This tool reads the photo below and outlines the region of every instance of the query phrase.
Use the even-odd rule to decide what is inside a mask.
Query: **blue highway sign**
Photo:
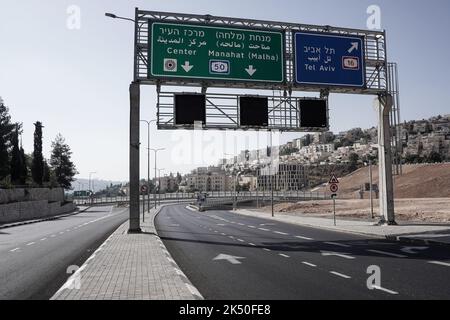
[[[365,67],[364,44],[364,37],[355,36],[339,35],[326,33],[294,32],[295,62],[295,80],[297,84],[306,85],[349,87],[354,87],[361,88],[365,87]]]

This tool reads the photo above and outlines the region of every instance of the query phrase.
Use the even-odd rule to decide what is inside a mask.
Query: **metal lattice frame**
[[[392,108],[390,114],[391,136],[391,142],[393,169],[393,173],[397,175],[402,175],[402,168],[401,157],[403,152],[402,137],[401,135],[400,112],[399,85],[398,78],[398,69],[396,63],[388,63],[388,92],[392,97]]]
[[[301,24],[222,17],[206,15],[197,15],[135,10],[135,44],[134,81],[141,84],[156,85],[192,86],[238,88],[280,90],[289,92],[296,91],[318,91],[322,89],[327,89],[331,92],[344,93],[367,94],[375,95],[385,93],[387,88],[387,67],[386,44],[386,35],[384,31],[374,31]],[[149,20],[170,22],[197,23],[216,26],[227,26],[279,30],[285,31],[285,46],[286,50],[285,65],[286,82],[280,84],[258,83],[249,83],[244,86],[242,82],[222,81],[201,81],[193,79],[164,79],[148,78],[149,50]],[[309,86],[294,84],[293,31],[327,32],[342,35],[365,36],[366,89],[345,88]]]
[[[284,96],[264,96],[268,98],[268,115],[269,123],[267,127],[245,127],[240,125],[239,120],[239,97],[242,95],[230,94],[206,93],[206,123],[198,129],[229,130],[278,130],[287,132],[291,131],[316,132],[328,131],[330,127],[318,128],[300,127],[300,114],[299,110],[300,102],[304,97]],[[165,129],[169,130],[176,129],[193,129],[195,125],[176,125],[174,122],[174,105],[175,95],[179,92],[160,92],[158,95],[158,129]],[[309,97],[307,99],[319,99]],[[327,121],[328,119],[328,107],[327,109]]]

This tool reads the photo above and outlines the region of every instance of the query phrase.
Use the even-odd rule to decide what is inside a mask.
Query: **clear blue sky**
[[[97,178],[120,180],[128,180],[128,86],[132,77],[132,51],[133,27],[131,23],[105,18],[104,11],[132,17],[135,7],[152,10],[216,15],[359,28],[366,28],[366,8],[373,3],[381,7],[382,28],[388,31],[388,60],[399,62],[402,120],[419,119],[450,112],[450,43],[447,38],[450,27],[450,0],[413,1],[403,0],[390,1],[342,0],[297,0],[293,1],[255,0],[200,1],[170,0],[161,1],[53,0],[1,0],[0,5],[0,95],[10,107],[13,120],[24,123],[24,147],[27,153],[32,153],[34,123],[37,119],[44,123],[44,153],[49,157],[50,143],[57,133],[62,133],[71,147],[81,177],[87,177],[90,171],[98,171]],[[371,97],[332,95],[330,101],[332,131],[340,131],[355,127],[370,127],[376,125],[376,115],[373,110]],[[211,163],[207,158],[194,163],[189,159],[182,160],[176,155],[181,143],[175,132],[158,132],[152,127],[152,147],[166,147],[159,160],[159,166],[174,171],[186,172],[195,166]],[[142,95],[141,118],[155,118],[155,87],[144,87]],[[69,30],[66,26],[68,15],[66,11],[70,5],[77,5],[81,10],[81,30]],[[143,149],[141,176],[146,176],[146,155]],[[283,134],[283,143],[303,134]],[[142,126],[142,144],[146,144],[146,127]],[[228,146],[225,152],[232,153],[235,148]],[[212,137],[215,133],[206,133],[205,139]],[[218,141],[210,140],[209,147]],[[184,137],[192,135],[185,132]]]

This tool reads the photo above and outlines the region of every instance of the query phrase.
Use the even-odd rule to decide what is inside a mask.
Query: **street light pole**
[[[147,149],[147,198],[148,210],[150,213],[150,125],[152,122],[156,122],[156,120],[149,120],[151,121],[144,120],[140,120],[141,122],[145,122],[147,125],[148,136]],[[143,222],[145,222],[145,215],[143,215]],[[144,202],[145,204],[145,199]]]
[[[155,208],[157,207],[156,190],[156,186],[157,172],[157,152],[165,150],[165,148],[161,148],[157,149],[149,149],[154,152],[155,158],[154,176],[155,182],[154,196],[154,200]]]

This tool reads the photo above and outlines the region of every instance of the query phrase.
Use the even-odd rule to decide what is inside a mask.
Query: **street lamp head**
[[[118,17],[114,14],[110,13],[105,13],[105,16],[108,17],[112,18],[116,18]]]

